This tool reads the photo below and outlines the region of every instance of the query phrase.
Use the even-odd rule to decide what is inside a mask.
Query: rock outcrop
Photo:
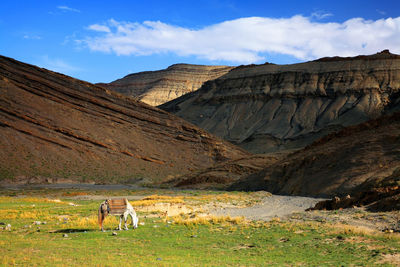
[[[369,210],[374,211],[387,211],[400,210],[400,168],[398,168],[389,176],[382,179],[370,179],[358,186],[355,194],[346,196],[341,198],[336,196],[330,200],[318,202],[314,207],[308,210],[331,210],[364,206]]]
[[[136,182],[143,179],[150,183],[171,176],[178,175],[209,167],[219,162],[241,158],[249,154],[248,153],[171,114],[101,87],[8,58],[0,56],[0,179],[7,179],[12,182],[33,180],[39,182],[61,179],[82,182]]]
[[[200,88],[206,81],[215,79],[229,72],[234,67],[222,66],[210,66],[202,65],[180,64],[175,64],[163,70],[155,71],[150,71],[131,74],[110,83],[105,83],[97,84],[104,87],[126,95],[135,97],[139,100],[153,106],[157,106],[172,100],[190,92],[192,92]]]
[[[399,110],[399,103],[395,102],[400,93],[400,56],[392,54],[386,50],[374,55],[347,58],[333,57],[299,64],[285,65],[266,64],[237,67],[218,79],[206,82],[199,90],[159,106],[165,110],[174,113],[188,121],[249,151],[256,153],[266,153],[282,150],[289,151],[303,148],[315,140],[332,132],[378,117],[388,111]]]

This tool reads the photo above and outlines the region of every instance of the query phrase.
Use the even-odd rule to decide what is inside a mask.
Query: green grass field
[[[294,223],[276,220],[271,222],[253,222],[240,218],[201,216],[197,214],[202,205],[215,201],[224,202],[236,202],[240,205],[252,205],[242,202],[252,198],[255,203],[258,199],[246,193],[207,192],[180,192],[160,191],[154,196],[154,191],[128,192],[91,192],[87,194],[116,195],[153,194],[153,196],[141,201],[130,201],[138,211],[140,225],[136,230],[121,231],[115,236],[111,235],[118,223],[116,217],[107,217],[105,224],[106,232],[100,232],[97,223],[97,210],[100,200],[78,200],[70,198],[85,192],[71,192],[64,190],[39,190],[28,192],[2,192],[0,199],[0,222],[4,223],[0,232],[0,265],[5,266],[15,265],[32,266],[150,266],[240,266],[291,265],[308,266],[371,266],[377,264],[389,266],[396,266],[390,259],[400,254],[400,237],[396,234],[388,234],[368,232],[347,226],[313,222]],[[170,203],[188,206],[194,212],[168,217],[161,211],[145,209],[158,203]],[[11,224],[11,230],[6,229],[7,224]]]

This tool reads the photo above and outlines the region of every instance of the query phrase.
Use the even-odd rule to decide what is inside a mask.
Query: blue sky
[[[66,74],[90,82],[109,82],[133,72],[161,69],[175,63],[209,64],[216,65],[234,65],[270,62],[280,64],[285,64],[306,61],[325,56],[371,54],[387,48],[400,55],[400,1],[395,0],[365,1],[251,1],[215,1],[211,0],[181,1],[78,1],[0,0],[0,54]]]

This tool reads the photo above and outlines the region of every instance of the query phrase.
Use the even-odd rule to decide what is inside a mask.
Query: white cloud
[[[382,10],[376,9],[377,12],[381,15],[386,15],[386,12]]]
[[[93,31],[91,35],[82,40],[77,40],[77,43],[86,45],[90,50],[123,55],[147,55],[165,53],[174,53],[180,56],[195,56],[213,61],[221,60],[242,63],[251,63],[265,60],[268,53],[289,55],[302,60],[308,60],[328,56],[350,56],[362,54],[370,54],[389,48],[392,52],[400,53],[400,17],[383,19],[373,21],[360,18],[354,18],[341,23],[332,23],[313,22],[312,18],[298,15],[290,18],[279,18],[253,17],[241,18],[212,25],[199,29],[192,29],[168,24],[158,21],[146,21],[142,23],[120,22],[112,19],[103,24],[93,24],[87,28]]]
[[[66,6],[57,6],[57,8],[63,11],[68,11],[80,13],[81,11],[77,9]]]
[[[24,34],[23,37],[25,39],[36,40],[40,40],[41,38],[41,36],[37,35],[28,34]]]
[[[91,25],[87,28],[90,30],[101,32],[111,32],[110,28],[104,25],[94,24],[92,25]]]
[[[326,18],[329,17],[333,16],[333,14],[331,13],[326,12],[320,10],[313,12],[311,15],[312,18],[316,18],[317,20],[321,20]]]

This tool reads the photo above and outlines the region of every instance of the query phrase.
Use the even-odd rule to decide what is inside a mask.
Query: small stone
[[[5,228],[6,231],[11,231],[11,224],[7,224],[7,226]]]
[[[153,228],[158,228],[159,226],[158,225],[154,225]]]
[[[144,222],[140,222],[139,225],[144,226],[146,224]]]
[[[114,236],[117,236],[118,235],[117,232],[113,231],[115,232],[112,232],[113,237]]]
[[[160,261],[162,260],[162,258],[158,258],[155,260]]]
[[[68,234],[64,233],[63,236],[65,238],[69,237],[68,236]]]
[[[40,225],[42,223],[39,221],[35,221],[34,224],[36,225]]]
[[[192,235],[191,238],[197,238],[199,236],[195,235]]]
[[[48,223],[45,221],[43,222],[41,223],[45,225]]]

